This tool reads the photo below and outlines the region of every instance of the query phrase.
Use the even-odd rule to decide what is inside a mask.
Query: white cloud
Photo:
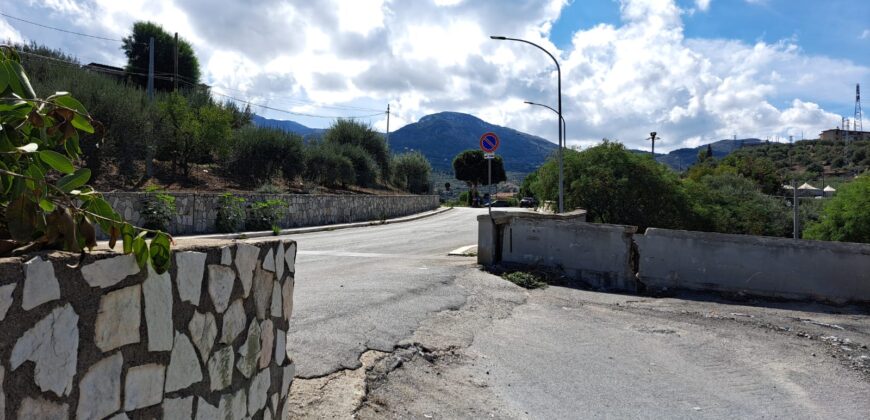
[[[865,29],[859,37],[859,39],[870,39],[870,29]]]
[[[47,24],[87,32],[122,38],[136,20],[152,20],[191,41],[199,57],[205,81],[215,86],[215,91],[278,108],[323,115],[361,115],[369,112],[320,108],[312,103],[380,109],[391,103],[391,130],[438,111],[466,112],[556,141],[557,126],[552,112],[523,104],[524,99],[556,106],[555,69],[548,56],[530,46],[515,42],[490,40],[488,35],[505,35],[535,41],[558,57],[562,65],[563,105],[570,144],[590,145],[604,137],[618,139],[633,147],[648,147],[647,132],[658,131],[665,139],[662,150],[737,135],[762,138],[804,133],[810,137],[838,123],[840,119],[817,104],[841,101],[853,92],[855,80],[868,80],[870,69],[850,61],[804,54],[795,40],[752,44],[726,39],[687,39],[683,32],[684,13],[673,0],[619,0],[621,24],[601,24],[575,33],[570,46],[561,51],[547,39],[551,27],[567,2],[560,0],[531,0],[406,2],[389,0],[294,2],[263,0],[255,7],[243,1],[224,1],[218,8],[209,0],[91,0],[87,1],[53,0],[40,6],[12,5],[9,14],[38,19],[48,11]],[[115,42],[90,42],[0,20],[0,36],[37,39],[90,60],[122,65],[124,58]],[[259,110],[269,118],[295,118],[275,111]],[[323,126],[330,120],[300,119],[306,125]],[[709,10],[711,0],[695,0],[697,10]],[[378,129],[385,129],[384,118],[371,120]]]
[[[23,37],[20,32],[10,25],[4,18],[0,17],[0,42],[6,43],[4,42],[20,43],[25,41]]]

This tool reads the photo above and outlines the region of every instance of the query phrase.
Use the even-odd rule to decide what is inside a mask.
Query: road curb
[[[282,229],[280,233],[276,235],[271,231],[244,232],[229,234],[217,234],[186,236],[175,236],[174,239],[180,240],[203,239],[223,239],[227,240],[238,239],[247,239],[319,232],[370,226],[376,226],[413,221],[441,214],[452,209],[452,207],[442,207],[435,210],[383,221],[369,221],[307,227],[287,229]]]

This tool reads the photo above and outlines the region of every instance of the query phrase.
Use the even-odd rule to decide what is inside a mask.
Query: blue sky
[[[753,44],[758,42],[773,43],[783,40],[796,43],[805,54],[845,59],[866,66],[870,66],[870,0],[711,0],[706,11],[699,10],[695,0],[678,0],[677,4],[688,12],[683,15],[684,35],[688,38],[721,39],[739,40],[747,44]],[[618,0],[573,0],[565,7],[551,29],[549,38],[559,49],[569,49],[574,32],[602,24],[620,25],[620,5]],[[854,108],[854,88],[843,94],[842,101],[818,101],[826,110],[839,114],[852,115]],[[864,88],[866,98],[870,98],[870,82]],[[791,98],[777,98],[779,102],[787,101]]]
[[[527,107],[525,100],[556,106],[555,71],[546,56],[524,44],[490,40],[489,35],[513,36],[540,43],[560,59],[562,70],[562,97],[569,145],[585,147],[606,138],[618,140],[633,148],[648,149],[647,133],[657,130],[664,139],[660,151],[689,147],[732,136],[783,139],[790,135],[814,138],[853,114],[855,82],[865,89],[864,107],[870,106],[870,0],[258,0],[256,8],[245,0],[196,0],[29,0],[4,2],[0,12],[48,26],[115,39],[127,36],[134,21],[150,20],[190,41],[199,59],[204,80],[216,94],[229,95],[255,104],[254,111],[267,118],[294,120],[311,127],[325,127],[340,117],[362,116],[378,130],[386,129],[385,114],[371,115],[391,104],[391,130],[440,111],[463,112],[555,142],[557,137],[552,112]],[[35,42],[64,51],[83,60],[123,66],[125,60],[119,42],[85,38],[0,16],[0,38],[20,42]]]

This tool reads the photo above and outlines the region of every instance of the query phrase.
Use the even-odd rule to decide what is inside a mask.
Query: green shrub
[[[532,273],[517,271],[504,274],[502,277],[507,280],[521,287],[528,289],[547,288],[547,283],[540,277]]]
[[[339,119],[324,133],[323,138],[325,144],[346,144],[358,146],[364,150],[377,164],[381,178],[384,182],[390,178],[390,152],[382,135],[378,133],[370,126],[357,121],[345,119]]]
[[[270,200],[255,202],[250,205],[245,223],[245,229],[249,231],[256,231],[271,230],[279,225],[280,220],[284,217],[286,205],[284,201],[275,199]]]
[[[163,193],[156,187],[148,187],[142,204],[143,207],[141,213],[144,219],[144,228],[166,231],[168,230],[173,219],[176,214],[175,197],[169,194]]]
[[[281,188],[275,185],[271,181],[267,181],[258,187],[254,192],[261,194],[279,194],[283,192]]]
[[[870,243],[870,174],[865,174],[848,183],[841,185],[834,197],[828,200],[820,214],[818,222],[810,223],[803,235],[808,239]]]
[[[362,147],[351,144],[336,144],[324,146],[337,154],[345,157],[351,162],[354,172],[354,183],[359,186],[366,187],[372,186],[376,183],[379,171],[379,167],[372,157]]]
[[[319,185],[330,187],[352,185],[355,181],[356,177],[352,162],[346,157],[335,152],[334,148],[323,145],[315,145],[307,148],[305,155],[305,167],[304,178]]]
[[[280,173],[285,179],[292,181],[301,174],[304,168],[304,156],[302,139],[297,135],[271,128],[247,126],[235,131],[233,143],[233,151],[227,166],[232,175],[238,176],[247,181],[256,184],[267,182]]]
[[[244,206],[245,199],[237,197],[230,193],[226,193],[221,195],[218,201],[218,206],[216,218],[216,229],[222,233],[232,233],[237,232],[241,229],[246,218]]]
[[[416,194],[428,193],[430,188],[430,178],[432,170],[431,166],[427,158],[418,151],[400,154],[393,156],[392,161],[393,184],[409,192]]]

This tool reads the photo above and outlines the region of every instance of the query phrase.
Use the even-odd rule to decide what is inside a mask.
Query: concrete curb
[[[406,222],[417,220],[443,213],[452,209],[452,207],[442,207],[435,210],[398,218],[390,219],[383,221],[369,221],[308,227],[285,229],[281,230],[280,234],[276,235],[271,231],[245,232],[229,234],[217,234],[186,236],[174,236],[173,238],[177,240],[206,239],[247,239],[309,233],[361,227],[372,226],[376,226]]]

